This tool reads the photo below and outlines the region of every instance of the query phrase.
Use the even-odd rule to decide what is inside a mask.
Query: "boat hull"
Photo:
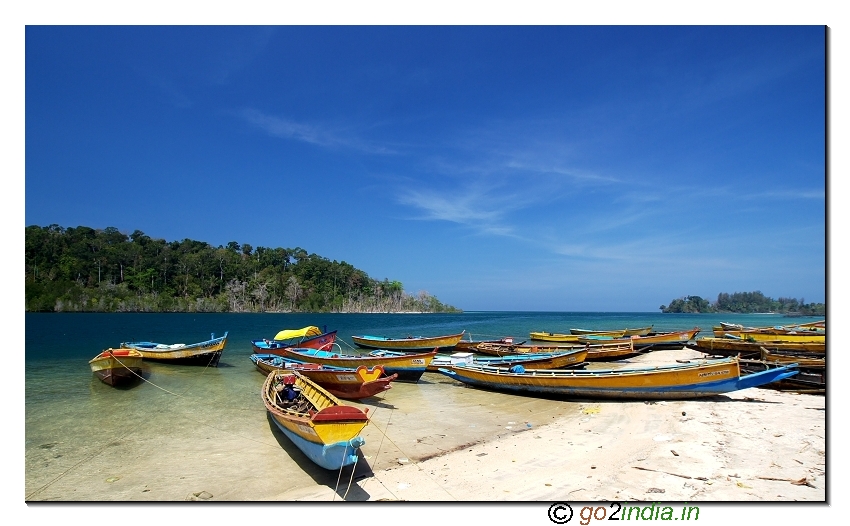
[[[255,354],[274,353],[279,349],[287,347],[308,348],[330,350],[334,344],[336,339],[337,331],[332,331],[295,342],[270,340],[263,339],[251,341],[252,349]]]
[[[355,369],[360,366],[371,368],[379,365],[383,367],[385,374],[390,375],[397,374],[396,381],[409,382],[418,382],[435,355],[437,351],[404,354],[399,356],[385,355],[343,355],[327,351],[314,349],[300,349],[286,348],[280,350],[282,357],[296,361],[314,363],[334,367],[351,368]]]
[[[91,370],[96,377],[103,382],[113,387],[132,383],[140,379],[142,374],[143,360],[141,353],[131,349],[108,349],[93,359],[89,362]]]
[[[213,367],[217,367],[227,342],[227,331],[223,336],[206,341],[188,345],[176,344],[170,345],[151,342],[125,342],[120,345],[123,347],[138,350],[145,360],[184,365],[199,365]]]
[[[569,343],[578,344],[580,335],[559,333],[537,332],[531,332],[529,335],[531,340],[560,343]],[[620,332],[618,336],[622,336],[622,332]]]
[[[437,351],[454,349],[465,333],[463,332],[459,334],[435,337],[390,338],[375,336],[352,336],[352,339],[356,345],[362,348],[380,350],[385,349],[389,350],[408,351],[437,350]]]
[[[825,343],[826,334],[785,334],[741,331],[714,331],[715,337],[723,338],[729,336],[740,339],[744,341],[768,342],[781,342],[804,343],[806,342]]]
[[[798,372],[794,366],[781,367],[741,377],[738,360],[723,359],[699,364],[681,364],[645,369],[602,371],[575,371],[527,370],[523,372],[512,372],[507,368],[466,367],[462,366],[439,370],[439,372],[471,386],[520,394],[538,394],[571,397],[622,399],[687,399],[714,396],[789,378]]]
[[[710,337],[693,340],[687,347],[709,354],[723,354],[732,356],[738,354],[759,354],[762,347],[772,350],[825,353],[827,345],[823,342],[789,342],[773,341],[751,342],[735,339]]]
[[[472,357],[473,363],[483,365],[503,367],[511,367],[517,365],[522,365],[526,367],[540,369],[554,369],[574,367],[584,364],[587,353],[586,348],[558,353],[548,353],[530,354],[501,357]],[[428,372],[438,372],[438,368],[451,368],[454,364],[451,356],[437,355],[427,367]]]
[[[628,328],[616,331],[598,331],[587,329],[574,328],[570,329],[570,334],[575,335],[608,335],[614,337],[632,336],[634,335],[643,336],[648,335],[651,331],[653,326],[647,326],[649,327],[633,328]]]
[[[313,462],[326,469],[335,470],[357,461],[356,450],[366,442],[358,435],[369,422],[365,412],[355,407],[342,404],[339,400],[317,384],[297,371],[275,370],[268,375],[260,393],[268,414],[277,427]],[[290,402],[283,402],[281,387],[286,387],[287,383],[297,390],[297,396]]]
[[[330,444],[319,444],[308,441],[292,431],[276,419],[272,418],[279,430],[314,463],[327,470],[335,470],[356,463],[358,459],[357,449],[364,445],[365,441],[359,436],[347,441]]]
[[[362,365],[356,369],[348,368],[332,368],[318,364],[287,361],[282,357],[274,354],[256,354],[249,357],[255,364],[258,370],[266,375],[276,370],[296,370],[319,385],[338,398],[354,400],[375,396],[391,388],[392,381],[396,379],[397,375],[385,376],[383,367],[379,365],[370,369]]]
[[[603,336],[593,336],[581,337],[579,341],[583,343],[592,344],[606,343],[613,344],[628,344],[630,341],[636,350],[643,349],[649,347],[656,349],[668,349],[684,347],[688,342],[694,339],[701,329],[695,327],[694,329],[646,336],[634,336],[622,338],[607,338]]]

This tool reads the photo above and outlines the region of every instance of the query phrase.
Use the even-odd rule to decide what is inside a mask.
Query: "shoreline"
[[[514,502],[570,500],[574,501],[639,502],[663,501],[712,502],[826,502],[825,396],[752,388],[709,399],[652,402],[584,401],[578,415],[564,416],[548,424],[499,437],[439,456],[375,472],[338,491],[328,487],[305,488],[276,495],[266,500],[323,502],[340,499],[345,492],[357,494],[356,500],[442,502],[499,501]],[[686,349],[675,351],[657,351],[645,356],[641,363],[665,363],[702,354]]]

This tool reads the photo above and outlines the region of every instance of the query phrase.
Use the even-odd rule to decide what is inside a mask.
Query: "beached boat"
[[[366,411],[345,404],[314,382],[296,371],[275,370],[268,375],[262,388],[261,396],[268,413],[278,428],[313,462],[327,470],[338,470],[357,461],[357,450],[366,442],[358,435],[369,422]]]
[[[485,342],[476,347],[475,352],[488,355],[500,357],[505,356],[513,356],[527,354],[552,353],[559,353],[584,348],[584,344],[568,345],[550,345],[528,344],[522,343],[518,344],[502,343],[489,343]]]
[[[222,353],[226,345],[228,333],[226,331],[223,336],[216,338],[214,332],[209,340],[191,344],[178,343],[174,344],[166,344],[146,341],[128,342],[121,343],[120,347],[139,350],[145,360],[188,365],[201,365],[213,367],[217,367]]]
[[[386,376],[384,372],[383,366],[379,365],[369,368],[362,365],[356,368],[337,368],[314,363],[296,362],[284,358],[275,354],[254,354],[249,357],[260,372],[266,375],[276,370],[296,370],[321,386],[333,395],[343,399],[356,400],[377,395],[391,388],[391,382],[397,378],[396,374]]]
[[[566,345],[562,346],[556,345],[518,345],[482,344],[477,348],[477,352],[499,357],[520,356],[531,354],[548,353],[560,353],[578,350],[587,351],[585,362],[603,362],[620,360],[630,358],[638,355],[643,352],[635,349],[629,338],[622,343],[605,343]]]
[[[322,349],[331,349],[336,340],[337,330],[328,332],[315,326],[308,326],[300,329],[287,329],[279,331],[272,340],[265,339],[253,340],[251,342],[253,352],[257,354],[270,353],[274,353],[276,349],[287,347],[309,348]]]
[[[314,363],[335,367],[351,368],[355,369],[361,365],[369,368],[381,365],[387,375],[398,374],[396,381],[413,382],[418,381],[437,352],[436,350],[418,353],[406,353],[398,355],[351,355],[330,351],[315,349],[285,348],[277,352],[285,358],[295,361]]]
[[[714,330],[715,337],[723,338],[738,339],[749,341],[763,342],[767,341],[784,342],[825,342],[826,337],[825,332],[816,333],[812,331],[794,332],[794,331],[783,333],[777,331],[773,332],[755,331],[734,331]]]
[[[585,365],[586,349],[576,349],[558,353],[519,354],[501,357],[491,356],[476,356],[475,354],[462,352],[449,355],[443,354],[437,354],[425,370],[436,373],[439,367],[449,367],[459,364],[474,364],[505,367],[520,365],[541,369],[571,368]],[[378,352],[391,352],[389,351],[374,351]]]
[[[737,358],[725,358],[694,363],[664,365],[652,367],[605,370],[554,370],[526,369],[521,366],[506,368],[470,365],[441,368],[438,372],[471,386],[521,394],[538,394],[577,397],[621,399],[685,399],[712,396],[757,386],[791,377],[798,372],[795,365],[777,367],[754,374],[742,375]]]
[[[683,347],[690,341],[694,339],[701,329],[697,327],[690,330],[674,332],[661,333],[645,336],[633,336],[621,338],[610,338],[603,336],[588,336],[580,338],[580,342],[589,344],[600,343],[626,343],[631,342],[636,350],[641,350],[650,347],[657,350],[679,348]]]
[[[798,366],[798,374],[792,377],[779,380],[759,386],[760,388],[809,394],[826,394],[826,371],[824,366]],[[783,366],[783,364],[764,360],[750,359],[740,359],[741,371],[748,374],[761,372]]]
[[[573,328],[570,329],[570,334],[577,335],[608,335],[616,338],[626,336],[634,336],[632,335],[644,336],[650,334],[653,326],[647,326],[649,327],[633,328],[628,328],[620,330],[606,331],[601,331],[589,329]],[[620,337],[616,335],[620,333]]]
[[[768,334],[792,334],[796,333],[809,334],[825,334],[825,326],[817,325],[817,321],[815,325],[802,324],[759,327],[751,327],[740,324],[736,324],[721,322],[719,326],[714,326],[712,330],[716,333],[735,332],[758,332]]]
[[[796,351],[805,351],[819,353],[826,353],[826,342],[801,342],[769,341],[748,341],[734,338],[703,337],[688,343],[689,348],[708,354],[731,356],[739,354],[743,356],[756,354],[760,353],[761,346],[773,350]]]
[[[379,336],[360,335],[351,337],[356,345],[362,348],[373,349],[382,349],[402,351],[441,350],[453,350],[457,344],[463,337],[465,331],[458,334],[430,337],[416,336],[418,337],[409,336],[402,338],[394,338]]]
[[[541,341],[559,343],[564,343],[579,344],[579,335],[559,333],[539,332],[530,332],[530,339],[533,341]],[[622,336],[622,332],[618,332],[617,335]]]
[[[115,386],[131,383],[142,378],[143,356],[138,350],[125,348],[115,349],[110,348],[102,352],[88,362],[95,376],[108,385]]]
[[[483,340],[462,339],[455,345],[454,352],[476,352],[476,348],[482,343],[516,345],[521,345],[525,343],[525,340],[517,342],[511,337],[505,337],[497,339]]]

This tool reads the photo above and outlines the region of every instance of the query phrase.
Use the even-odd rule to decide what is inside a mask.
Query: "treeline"
[[[826,308],[824,303],[805,303],[804,299],[786,298],[773,299],[765,296],[759,291],[750,292],[720,293],[716,301],[712,303],[699,296],[687,296],[673,300],[668,306],[662,305],[658,308],[664,313],[716,313],[721,312],[744,313],[767,313],[765,312],[810,316],[825,316]]]
[[[214,247],[205,242],[186,239],[178,242],[152,238],[137,229],[128,236],[112,226],[102,230],[87,227],[67,228],[52,225],[25,227],[26,267],[25,302],[27,311],[64,312],[461,312],[423,291],[413,295],[406,292],[399,281],[376,280],[345,262],[332,261],[303,249],[254,247],[232,241],[225,246]]]

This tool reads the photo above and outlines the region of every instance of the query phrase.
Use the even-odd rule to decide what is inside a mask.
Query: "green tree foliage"
[[[669,306],[661,305],[660,310],[665,313],[685,313],[689,312],[700,313],[722,312],[745,313],[754,313],[767,312],[813,316],[824,316],[826,311],[825,304],[821,303],[806,304],[803,299],[785,298],[773,299],[765,296],[759,291],[750,292],[720,293],[716,302],[710,303],[698,296],[689,296],[673,300]]]
[[[345,262],[332,261],[302,249],[256,247],[232,241],[225,246],[214,247],[204,242],[187,239],[169,242],[149,237],[138,230],[127,236],[114,227],[98,230],[87,227],[67,228],[51,225],[26,227],[25,241],[26,259],[25,303],[27,311],[126,312],[461,312],[424,292],[413,295],[406,293],[399,281],[377,281]]]

